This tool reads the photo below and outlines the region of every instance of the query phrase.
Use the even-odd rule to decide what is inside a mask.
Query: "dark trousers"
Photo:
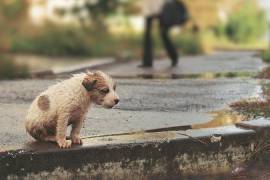
[[[169,28],[163,25],[160,20],[159,17],[147,17],[145,23],[144,45],[143,61],[142,64],[144,66],[152,66],[153,64],[153,45],[151,32],[152,30],[152,23],[154,19],[158,19],[160,23],[159,22],[160,34],[161,38],[168,55],[170,58],[172,62],[172,64],[177,64],[178,58],[178,56],[177,51],[169,37]]]

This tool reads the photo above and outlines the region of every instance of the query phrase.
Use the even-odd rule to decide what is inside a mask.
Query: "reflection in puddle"
[[[253,94],[251,95],[252,99],[256,99],[255,103],[246,103],[250,101],[244,100],[243,100],[230,104],[230,108],[233,108],[231,109],[223,110],[211,112],[209,113],[213,118],[209,122],[200,124],[196,124],[192,125],[192,129],[209,128],[217,127],[222,126],[234,124],[243,121],[247,120],[256,115],[255,111],[254,110],[254,104],[261,110],[263,109],[259,102],[264,102],[264,96],[266,96],[265,85],[258,85],[255,90]],[[268,103],[267,106],[267,110],[269,106],[270,105]],[[250,113],[246,113],[246,111],[250,111]],[[245,112],[241,111],[244,109]],[[269,99],[269,103],[270,103],[270,97]],[[251,109],[253,110],[251,112],[250,108]],[[261,103],[264,104],[266,103]]]
[[[221,73],[209,72],[204,72],[206,73],[192,74],[172,74],[172,79],[208,79],[208,80],[220,78],[240,78],[249,77],[253,77],[257,74],[256,73],[250,72],[225,72]]]
[[[134,77],[130,76],[123,76],[126,78],[126,77],[131,78],[153,79],[201,79],[210,80],[220,78],[244,78],[255,77],[256,73],[250,72],[230,72],[218,73],[210,72],[191,74],[182,74],[172,73],[170,69],[170,71],[164,71],[158,70],[156,71],[152,70],[152,71],[147,69],[147,71],[145,70]],[[122,76],[117,77],[119,78],[124,77]]]
[[[209,113],[213,116],[213,119],[207,123],[197,124],[192,125],[192,129],[209,128],[223,126],[237,123],[247,119],[247,117],[243,115],[241,115],[237,113],[232,113],[234,112],[223,110],[225,111],[217,111]]]

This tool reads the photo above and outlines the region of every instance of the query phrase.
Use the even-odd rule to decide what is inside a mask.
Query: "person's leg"
[[[144,44],[143,59],[142,66],[145,67],[150,67],[152,66],[153,58],[153,46],[152,41],[151,32],[153,17],[147,17],[145,20],[145,27],[144,40]]]
[[[170,58],[172,62],[172,67],[173,67],[177,66],[178,62],[178,55],[177,51],[172,42],[170,38],[169,37],[169,28],[168,28],[164,26],[160,23],[160,32],[163,42],[163,43]]]

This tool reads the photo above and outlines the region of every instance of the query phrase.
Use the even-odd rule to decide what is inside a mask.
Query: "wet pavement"
[[[109,57],[105,58],[98,58],[78,57],[56,57],[48,56],[25,54],[20,54],[12,56],[14,57],[13,61],[18,64],[28,65],[27,66],[31,72],[34,71],[34,72],[47,71],[49,70],[55,73],[63,74],[61,73],[76,71],[76,69],[84,69],[85,67],[94,66],[98,66],[101,64],[109,64],[114,62],[114,59]]]
[[[216,122],[219,126],[242,121],[239,118],[221,113],[219,115],[216,111],[227,109],[229,104],[233,102],[251,97],[258,97],[261,92],[261,86],[257,80],[239,79],[198,80],[186,80],[182,79],[174,80],[139,80],[121,79],[117,81],[117,90],[121,98],[121,103],[113,109],[109,110],[94,106],[88,114],[82,133],[83,136],[106,134],[122,133],[177,126],[183,126],[194,125],[194,128],[217,127]],[[24,117],[29,106],[34,97],[51,85],[60,80],[18,80],[16,81],[0,81],[0,121],[1,127],[0,136],[2,138],[0,143],[1,147],[8,146],[13,146],[30,141],[31,139],[26,133],[24,127]]]
[[[168,75],[180,76],[201,74],[207,77],[208,74],[219,73],[224,73],[257,72],[266,66],[258,56],[256,52],[239,52],[218,52],[214,54],[210,55],[184,57],[179,58],[179,66],[175,68],[171,68],[170,65],[171,62],[167,59],[159,60],[154,61],[154,68],[137,68],[140,63],[139,61],[135,61],[119,65],[119,64],[102,69],[115,77],[120,77],[133,78],[139,76],[153,75],[164,76]]]
[[[136,66],[140,63],[136,61],[101,67],[101,69],[116,77],[117,88],[121,101],[114,109],[105,109],[95,106],[89,111],[81,134],[84,138],[84,146],[74,146],[69,150],[61,151],[52,143],[43,143],[35,142],[26,132],[24,126],[24,118],[32,100],[41,92],[62,79],[40,80],[41,79],[25,80],[0,81],[0,152],[6,150],[14,150],[19,153],[29,150],[37,153],[37,160],[30,155],[30,161],[35,160],[36,164],[48,165],[50,170],[53,165],[59,167],[57,163],[67,161],[69,165],[69,156],[62,157],[63,153],[77,153],[78,162],[85,161],[84,157],[88,157],[89,163],[93,157],[99,160],[104,158],[111,163],[110,157],[114,157],[117,152],[120,158],[124,154],[123,162],[131,161],[131,157],[125,157],[128,153],[145,156],[145,159],[150,158],[149,163],[154,166],[160,162],[159,166],[165,165],[160,159],[156,162],[151,159],[153,152],[160,153],[157,157],[168,160],[168,169],[166,173],[180,168],[184,173],[189,168],[195,168],[200,173],[206,169],[213,171],[213,167],[218,167],[219,170],[224,171],[223,166],[230,172],[221,177],[230,179],[233,174],[238,178],[246,178],[249,170],[254,169],[257,174],[259,166],[254,168],[250,166],[233,166],[237,163],[247,159],[249,153],[253,152],[257,142],[265,140],[268,135],[260,130],[270,128],[269,119],[258,119],[254,121],[244,122],[246,117],[230,109],[230,104],[251,98],[262,99],[265,88],[261,80],[255,79],[250,75],[258,72],[266,65],[256,56],[256,52],[220,52],[213,55],[190,57],[184,57],[180,59],[180,64],[178,68],[169,68],[170,62],[164,60],[156,61],[153,69],[141,69]],[[38,158],[50,152],[56,152],[54,163],[44,161],[40,162]],[[73,68],[60,71],[69,77],[71,72],[79,71],[81,66]],[[12,164],[15,168],[14,172],[18,174],[16,168],[22,168],[16,165],[19,161],[11,154]],[[109,151],[115,147],[117,151],[110,155],[104,156],[104,150]],[[159,79],[143,79],[138,77],[153,77],[147,75],[154,75],[154,77],[166,77]],[[100,146],[104,148],[101,156],[92,156],[91,152],[95,154],[101,150]],[[156,148],[160,142],[161,147],[166,147],[164,152],[159,152],[163,148]],[[186,157],[192,148],[197,150],[190,154],[190,158]],[[175,159],[171,159],[172,154],[178,154]],[[228,73],[228,76],[212,75]],[[269,168],[265,168],[264,174],[268,174]],[[146,151],[140,151],[131,148],[139,148]],[[109,164],[98,163],[103,167]],[[125,170],[122,162],[120,169]],[[244,72],[246,78],[240,78]],[[179,149],[175,148],[177,143],[179,143]],[[149,152],[149,146],[154,146]],[[174,163],[179,159],[179,165]],[[268,148],[269,141],[265,142]],[[255,135],[258,131],[262,134]],[[131,151],[124,149],[129,147]],[[204,175],[198,178],[203,179]],[[86,70],[83,66],[81,70]],[[170,168],[174,164],[175,168]],[[61,178],[63,173],[59,173]],[[215,179],[215,175],[210,177]],[[140,142],[142,146],[138,146]]]

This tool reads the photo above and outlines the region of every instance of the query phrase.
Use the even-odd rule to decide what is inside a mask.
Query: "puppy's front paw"
[[[72,143],[71,140],[67,140],[63,139],[64,140],[57,140],[57,142],[60,148],[70,148]]]
[[[73,144],[82,144],[82,138],[81,140],[80,136],[71,136],[71,140]]]

